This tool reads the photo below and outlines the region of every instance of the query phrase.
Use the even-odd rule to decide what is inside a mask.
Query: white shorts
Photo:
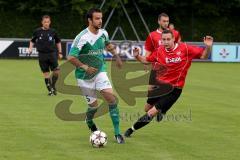
[[[78,86],[81,88],[82,94],[86,98],[87,104],[91,104],[95,101],[97,100],[97,93],[95,92],[105,89],[112,88],[112,86],[106,72],[100,72],[93,78],[89,80],[87,80],[77,79]]]

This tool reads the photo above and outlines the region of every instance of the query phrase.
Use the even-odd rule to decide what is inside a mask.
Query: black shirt
[[[47,30],[42,29],[44,28],[38,28],[33,32],[33,36],[31,40],[35,45],[39,53],[52,53],[56,51],[56,43],[62,42],[61,41],[56,32],[54,29],[50,28]]]

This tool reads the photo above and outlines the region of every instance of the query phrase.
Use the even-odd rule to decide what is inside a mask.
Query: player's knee
[[[115,104],[116,102],[116,97],[113,95],[109,96],[107,99],[106,97],[106,101],[109,103],[107,104]]]
[[[95,101],[90,104],[87,104],[91,107],[98,107],[98,103],[96,99]]]
[[[115,95],[111,92],[105,92],[103,93],[102,91],[105,101],[106,99],[107,103],[111,104],[115,104],[116,103],[116,99]]]
[[[154,87],[154,85],[148,85],[148,91],[152,91]]]
[[[54,72],[53,70],[53,75],[55,76],[59,76],[60,71],[59,70],[55,70]]]
[[[153,106],[147,103],[146,105],[145,103],[144,111],[147,112],[153,107]]]
[[[44,78],[50,78],[50,76],[49,72],[44,72],[43,74]]]
[[[155,108],[157,107],[153,107],[147,112],[149,116],[153,117],[157,115],[159,111]]]

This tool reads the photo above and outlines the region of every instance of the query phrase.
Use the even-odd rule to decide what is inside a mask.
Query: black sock
[[[51,82],[50,78],[45,78],[45,83],[47,88],[50,93],[51,90]]]
[[[160,112],[159,112],[156,117],[157,122],[163,121],[162,120],[164,116],[164,114],[163,114]]]
[[[56,83],[58,78],[58,74],[57,76],[55,75],[53,75],[52,78],[52,85],[53,89],[56,89],[55,86]]]
[[[144,116],[140,117],[137,121],[133,126],[134,130],[137,130],[143,127],[152,121],[153,117],[151,117],[146,113]]]
[[[97,130],[95,123],[93,121],[94,116],[97,111],[97,108],[95,107],[88,107],[86,114],[86,122],[89,128],[93,131]]]

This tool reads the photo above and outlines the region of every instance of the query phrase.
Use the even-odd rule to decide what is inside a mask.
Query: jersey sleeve
[[[54,37],[56,43],[60,43],[61,41],[61,40],[56,31],[53,32],[55,32]]]
[[[181,37],[179,31],[175,30],[172,30],[173,34],[174,34],[175,42],[175,43],[179,43],[177,42],[181,41]]]
[[[82,49],[82,48],[84,45],[86,41],[79,36],[77,36],[74,40],[71,47],[69,54],[69,56],[79,57],[80,52]]]
[[[31,40],[31,42],[35,43],[37,38],[37,31],[36,29],[33,33]]]
[[[176,40],[174,41],[179,42],[181,38],[181,37],[179,32],[177,30],[176,32]]]
[[[108,32],[105,30],[103,30],[103,33],[105,37],[105,43],[106,45],[110,43]]]
[[[151,34],[149,34],[145,42],[145,50],[153,52],[154,50],[154,45],[152,39]]]
[[[191,45],[187,45],[188,52],[188,56],[192,59],[200,59],[201,55],[202,56],[204,49],[205,48],[197,46]]]
[[[146,58],[147,61],[150,62],[155,62],[157,58],[157,54],[158,50],[157,50],[153,52],[152,53],[152,54],[147,57]]]

